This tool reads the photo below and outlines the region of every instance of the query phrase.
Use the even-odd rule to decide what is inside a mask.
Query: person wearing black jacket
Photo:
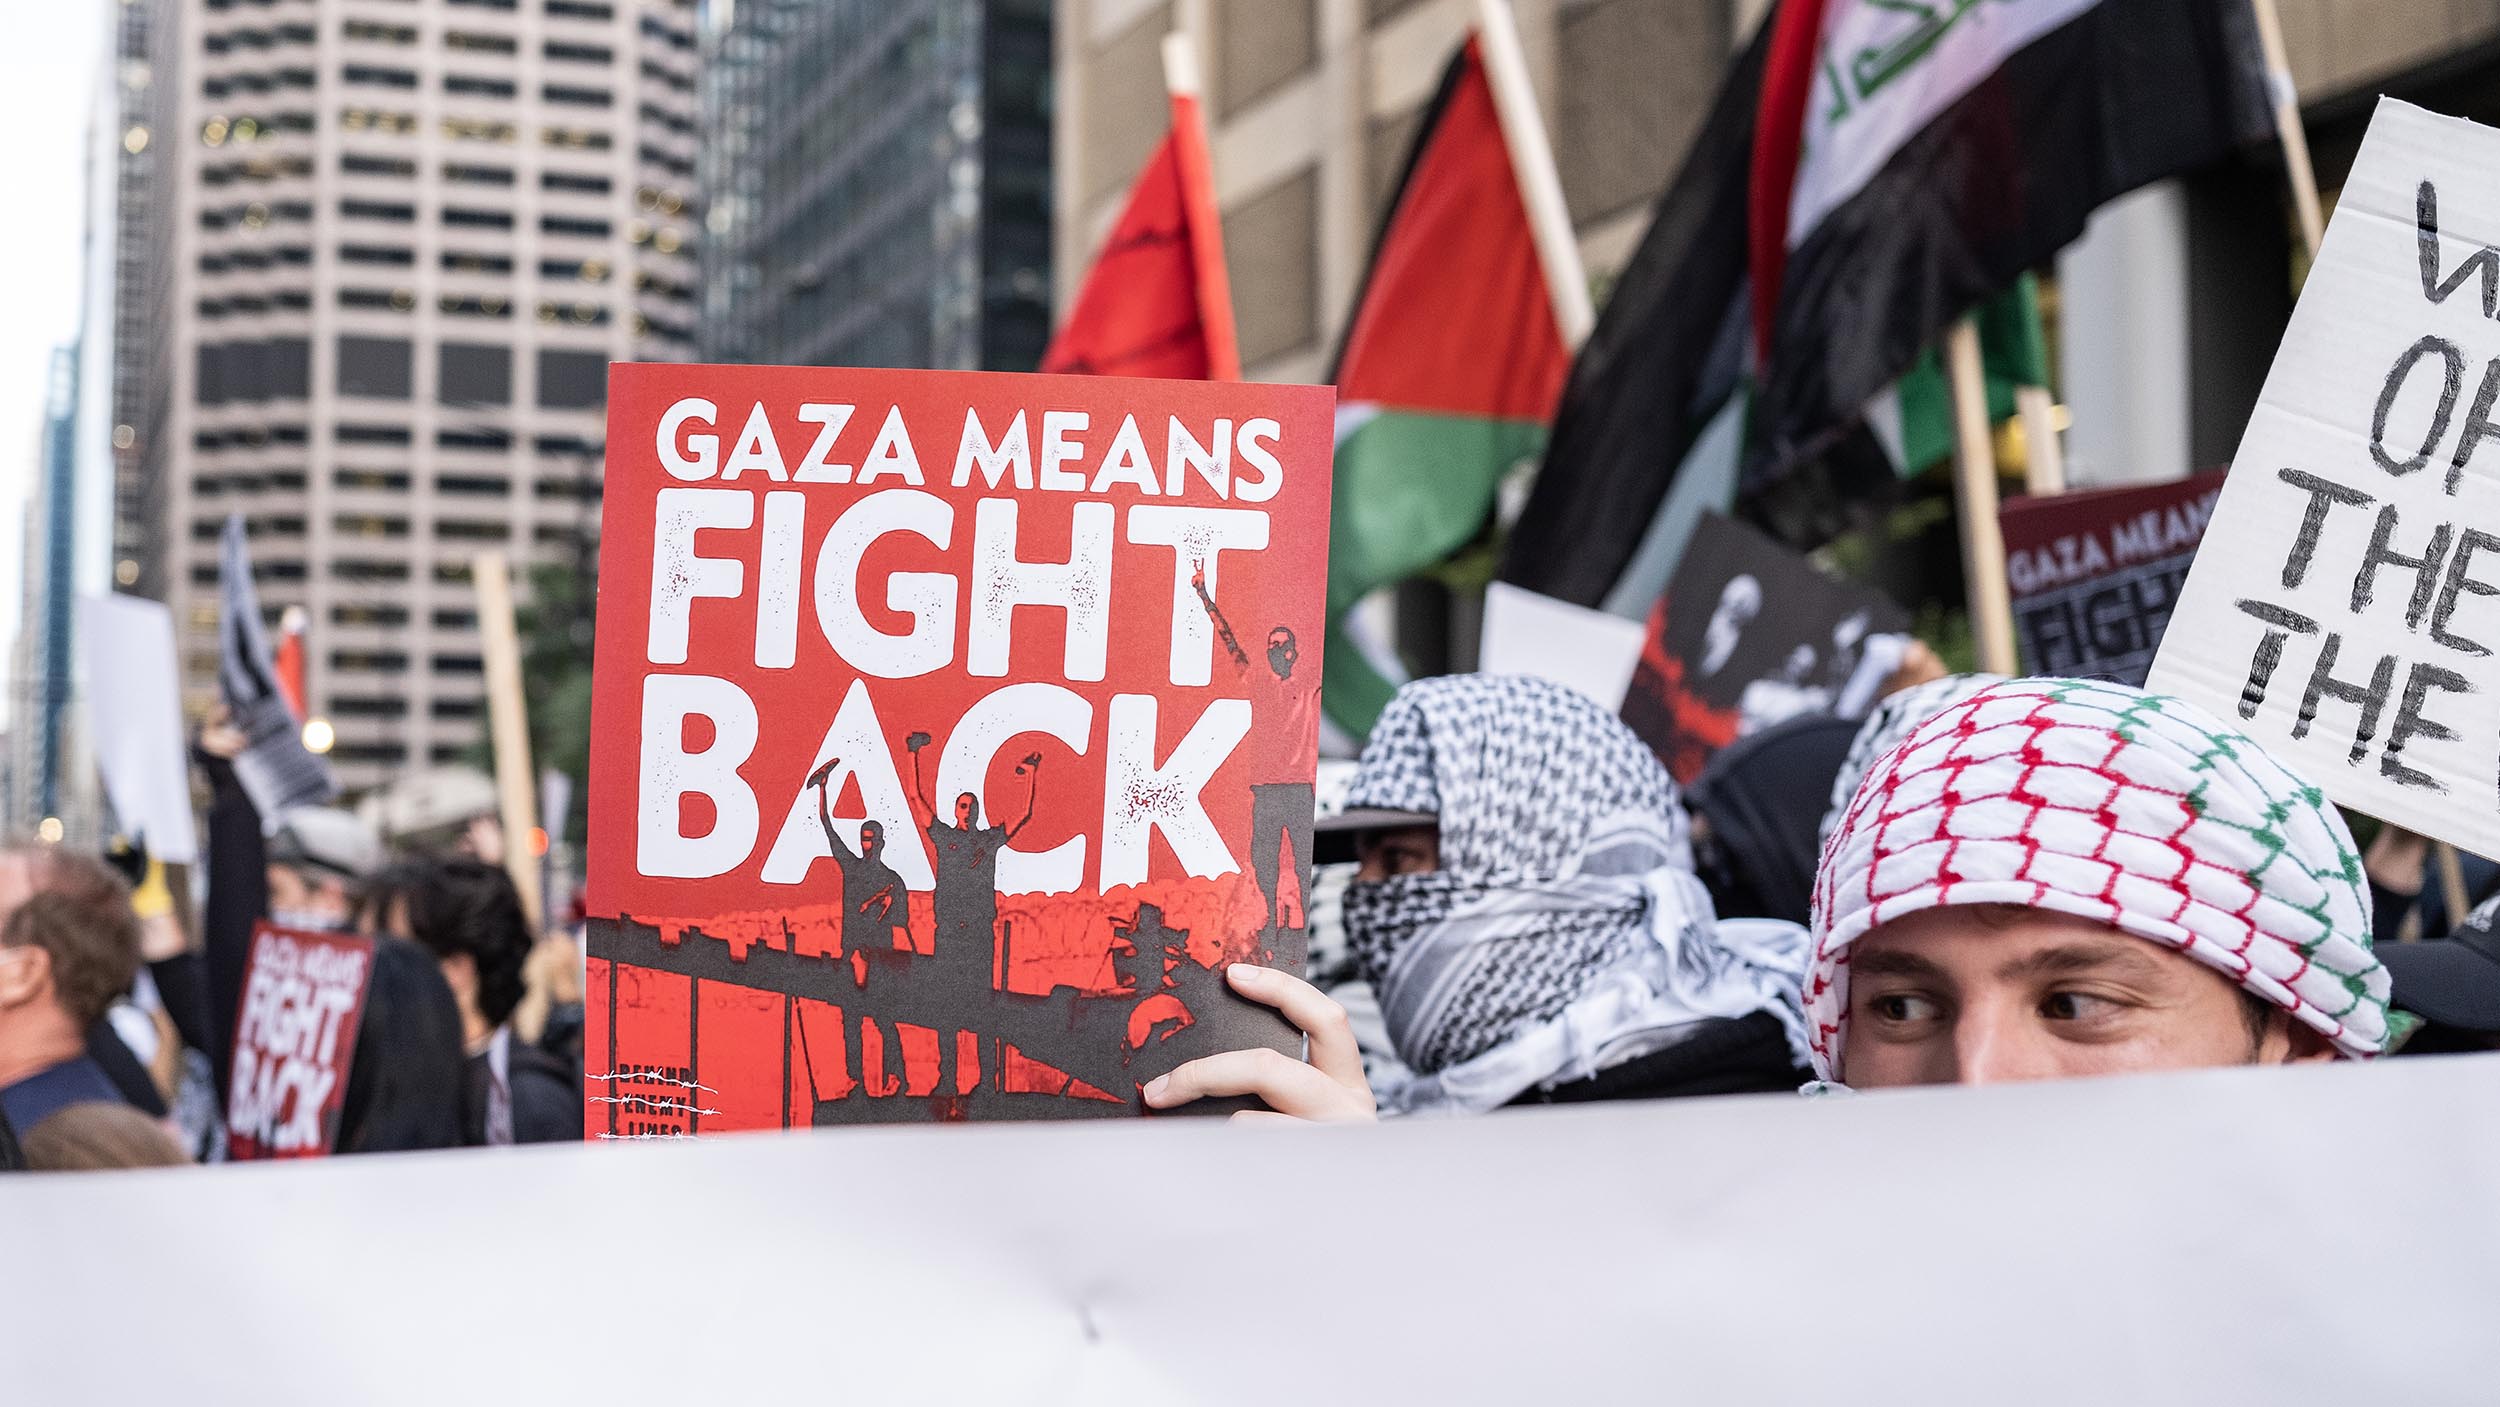
[[[338,1152],[381,1152],[459,1146],[463,1141],[464,1083],[458,1006],[440,973],[424,953],[396,939],[378,940],[370,983],[343,1094]],[[234,1028],[257,924],[270,915],[270,855],[258,811],[231,765],[246,740],[219,715],[204,728],[193,757],[211,787],[205,850],[207,887],[198,949],[162,958],[149,964],[170,1018],[187,1044],[207,1055],[215,1072],[215,1092],[222,1105],[230,1090]],[[290,921],[310,927],[317,917],[291,913]]]
[[[505,871],[473,858],[428,858],[407,861],[382,872],[367,888],[361,908],[365,928],[406,938],[433,955],[458,1003],[467,1058],[466,1142],[479,1145],[579,1140],[583,1135],[582,1080],[578,1067],[516,1036],[509,1021],[525,990],[523,970],[533,942],[520,897]]]

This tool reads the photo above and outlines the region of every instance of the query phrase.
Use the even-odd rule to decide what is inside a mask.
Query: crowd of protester
[[[1275,1118],[1473,1115],[1517,1105],[2024,1079],[2500,1049],[2500,873],[2479,862],[2443,875],[2420,838],[2382,828],[2365,851],[2321,794],[2235,729],[2182,701],[2107,682],[1946,674],[1922,655],[1865,718],[1794,717],[1723,748],[1686,793],[1624,723],[1576,692],[1532,678],[1465,674],[1407,684],[1367,742],[1342,811],[1320,822],[1319,858],[1346,862],[1319,905],[1343,943],[1315,947],[1310,978],[1235,966],[1234,990],[1277,1007],[1310,1037],[1302,1063],[1254,1050],[1196,1060],[1143,1090],[1158,1109],[1217,1095],[1257,1095]],[[374,958],[335,1140],[342,1154],[569,1140],[581,1137],[580,951],[569,937],[536,934],[505,871],[466,854],[392,854],[348,811],[306,807],[264,825],[232,767],[241,736],[212,719],[194,754],[211,805],[196,905],[179,904],[162,868],[134,850],[99,859],[56,846],[0,850],[0,1167],[51,1170],[154,1167],[220,1159],[233,1027],[256,923],[373,934]],[[2449,922],[2460,879],[2473,908]]]
[[[357,931],[375,937],[367,993],[341,1097],[335,1151],[365,1153],[579,1139],[581,1130],[579,950],[568,935],[539,935],[503,869],[462,853],[391,856],[366,822],[344,809],[305,806],[265,823],[233,769],[243,737],[215,718],[200,736],[193,758],[210,800],[196,905],[179,903],[163,867],[135,848],[96,858],[57,845],[0,850],[0,1167],[67,1170],[176,1165],[222,1158],[234,1033],[256,927],[264,920],[307,931]]]

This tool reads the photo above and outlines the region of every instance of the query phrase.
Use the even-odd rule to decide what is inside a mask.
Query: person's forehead
[[[1891,972],[1940,971],[1964,980],[2031,975],[2052,969],[2070,972],[2090,967],[2116,967],[2151,972],[2176,966],[2203,972],[2202,966],[2181,953],[2100,922],[2051,910],[1994,905],[1937,907],[1904,916],[1880,926],[1856,942],[1851,960],[1852,973],[1862,976]]]

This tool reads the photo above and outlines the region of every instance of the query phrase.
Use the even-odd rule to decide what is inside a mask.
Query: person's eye
[[[2040,1013],[2047,1020],[2058,1022],[2081,1022],[2104,1018],[2117,1013],[2121,1004],[2107,997],[2079,991],[2058,991],[2047,995],[2040,1004]]]
[[[1905,1024],[1935,1019],[1939,1010],[1937,1004],[1929,998],[1911,993],[1888,993],[1874,997],[1869,1003],[1869,1010],[1880,1021],[1895,1024]]]

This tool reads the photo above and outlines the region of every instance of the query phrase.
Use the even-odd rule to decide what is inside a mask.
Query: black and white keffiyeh
[[[1720,924],[1696,875],[1676,787],[1649,749],[1618,720],[1578,693],[1540,679],[1467,674],[1417,681],[1402,688],[1371,735],[1347,805],[1427,812],[1439,817],[1440,870],[1349,885],[1343,914],[1358,966],[1377,992],[1393,1044],[1419,1078],[1384,1095],[1385,1110],[1471,1112],[1498,1107],[1532,1087],[1571,1081],[1675,1043],[1695,1021],[1774,1011],[1803,1062],[1805,1036],[1798,993],[1806,952],[1803,929],[1765,920]]]

